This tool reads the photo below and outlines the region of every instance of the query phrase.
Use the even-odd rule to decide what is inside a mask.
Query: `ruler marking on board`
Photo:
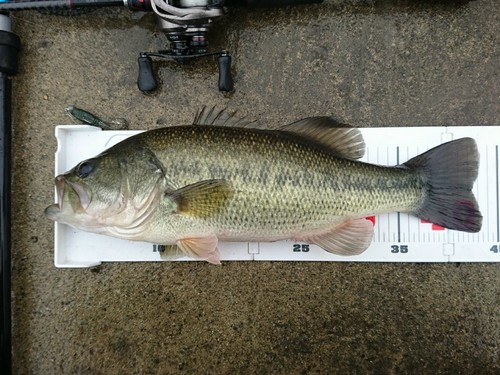
[[[400,243],[401,241],[401,213],[399,212],[397,212],[397,242]],[[398,145],[396,148],[396,165],[400,165],[399,154],[400,149]]]
[[[377,225],[378,241],[381,242],[382,242],[381,234],[381,230],[380,219],[379,221],[379,225]],[[376,150],[376,164],[379,164],[379,147],[377,147]]]
[[[417,224],[417,230],[418,238],[418,242],[423,242],[422,240],[421,225]],[[420,154],[420,150],[418,145],[416,148],[416,155],[418,155]]]
[[[391,227],[390,222],[391,224],[390,215],[388,214],[384,214],[384,215],[387,219],[387,241],[394,242],[395,240],[394,236],[391,236]],[[384,164],[386,165],[390,165],[389,154],[389,148],[387,145],[385,148],[385,157]],[[386,241],[386,237],[384,232],[383,235],[384,242]]]
[[[489,202],[490,195],[489,194],[489,185],[490,187],[489,180],[489,175],[490,174],[486,173],[486,201]],[[489,145],[485,145],[485,149],[486,161],[485,160],[486,165],[486,169],[488,172],[489,168],[489,167],[488,146]],[[487,239],[489,239],[490,235],[490,223],[488,219],[487,222],[487,227],[486,231],[487,235]],[[489,205],[487,205],[486,210],[486,214],[488,218],[489,216]]]
[[[500,242],[500,212],[499,191],[499,164],[498,149],[498,145],[496,145],[495,148],[495,165],[496,187],[496,224],[497,242]]]

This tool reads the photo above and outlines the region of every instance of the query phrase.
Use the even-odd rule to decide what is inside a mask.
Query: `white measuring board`
[[[292,261],[411,262],[500,262],[500,227],[499,164],[500,126],[466,127],[415,127],[393,128],[361,128],[367,148],[363,161],[384,165],[394,165],[399,164],[439,144],[462,137],[471,137],[476,140],[480,154],[479,175],[473,190],[484,218],[481,232],[472,234],[445,229],[406,214],[392,213],[373,217],[375,231],[372,243],[366,251],[358,256],[344,257],[329,253],[314,245],[284,241],[272,243],[219,243],[222,261]],[[80,231],[63,224],[55,223],[55,266],[60,267],[89,267],[105,262],[128,261],[162,261],[156,246],[148,243],[128,241]],[[82,125],[62,125],[56,127],[55,133],[58,141],[58,149],[55,156],[55,175],[64,173],[82,160],[92,157],[111,146],[140,131],[103,131],[95,127]],[[180,261],[192,260],[184,256]]]

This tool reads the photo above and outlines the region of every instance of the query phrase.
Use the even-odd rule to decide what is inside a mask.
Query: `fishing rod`
[[[228,92],[233,89],[233,81],[231,73],[231,57],[228,51],[224,50],[216,52],[209,52],[209,40],[208,33],[214,23],[227,14],[226,6],[267,7],[275,7],[305,4],[320,3],[324,0],[39,0],[0,0],[0,11],[15,11],[35,9],[57,11],[73,11],[77,14],[79,10],[94,8],[124,6],[133,11],[154,12],[158,19],[159,29],[164,32],[170,44],[168,49],[152,52],[140,52],[138,59],[139,72],[137,83],[139,89],[144,92],[151,92],[156,90],[158,86],[153,70],[153,58],[168,59],[184,64],[197,59],[207,57],[217,57],[218,61],[219,74],[218,87],[220,91]]]
[[[0,284],[1,288],[0,311],[1,318],[0,337],[0,374],[11,375],[11,275],[11,207],[10,203],[11,193],[11,136],[12,132],[11,115],[11,84],[9,76],[17,74],[17,58],[20,45],[20,38],[11,31],[11,23],[8,15],[0,13]]]

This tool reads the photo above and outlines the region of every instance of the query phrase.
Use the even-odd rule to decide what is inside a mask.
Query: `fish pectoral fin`
[[[278,130],[292,133],[319,143],[334,151],[339,156],[351,159],[360,159],[365,154],[365,145],[363,137],[359,130],[349,125],[343,124],[331,117],[309,117],[284,126]]]
[[[187,255],[175,244],[171,245],[158,245],[161,260],[177,260]]]
[[[252,121],[245,118],[237,116],[235,112],[229,112],[225,109],[217,109],[214,107],[211,108],[203,107],[197,114],[193,123],[193,125],[210,125],[214,126],[235,127],[252,127],[257,128],[261,126],[255,121]]]
[[[344,222],[330,231],[319,235],[314,235],[304,239],[306,241],[312,243],[331,253],[344,256],[348,256],[359,255],[367,249],[371,242],[374,230],[372,222],[364,218],[359,219],[349,220]]]
[[[211,216],[225,206],[233,195],[233,189],[231,184],[225,180],[218,180],[214,179],[201,181],[181,188],[166,195],[176,203],[176,213],[190,216],[203,218]]]
[[[211,235],[206,237],[188,238],[182,239],[177,241],[177,246],[186,254],[191,257],[195,259],[205,260],[210,263],[214,264],[219,265],[221,264],[219,251],[217,247],[218,239],[216,235]]]

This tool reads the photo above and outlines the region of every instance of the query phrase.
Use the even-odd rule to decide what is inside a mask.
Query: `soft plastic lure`
[[[117,118],[109,120],[104,120],[85,110],[78,108],[73,105],[67,105],[66,110],[72,117],[89,125],[95,126],[105,130],[128,129],[128,123],[125,119],[121,118]]]

